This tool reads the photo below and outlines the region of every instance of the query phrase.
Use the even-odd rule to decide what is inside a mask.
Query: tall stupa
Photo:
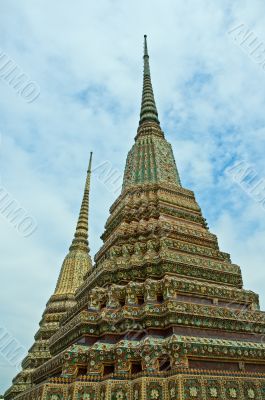
[[[22,364],[22,369],[5,395],[6,400],[187,400],[265,399],[265,314],[260,310],[258,294],[244,289],[240,267],[232,263],[229,255],[219,249],[217,238],[210,230],[192,191],[182,186],[172,150],[161,128],[152,87],[146,35],[144,41],[144,53],[143,90],[139,124],[133,145],[127,157],[121,194],[111,207],[102,237],[103,243],[92,266],[88,243],[88,203],[91,169],[91,157],[82,205],[74,239],[63,265],[55,292],[47,303],[34,343]]]

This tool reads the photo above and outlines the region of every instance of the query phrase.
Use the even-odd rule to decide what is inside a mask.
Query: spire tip
[[[78,220],[75,233],[74,238],[70,247],[70,252],[77,249],[82,250],[89,253],[88,236],[88,229],[89,223],[88,225],[89,204],[90,184],[92,157],[93,152],[90,152],[89,165],[88,167],[86,180],[83,198],[81,206]]]
[[[91,173],[92,158],[93,153],[91,150],[90,155],[89,162],[88,171],[86,172]]]
[[[144,69],[143,84],[142,101],[140,115],[140,119],[139,124],[141,125],[144,121],[155,122],[159,125],[159,121],[153,92],[150,73],[149,59],[147,43],[147,36],[145,33],[144,38],[144,53],[143,57],[144,61]]]
[[[148,56],[147,40],[147,36],[145,33],[144,38],[144,57]]]

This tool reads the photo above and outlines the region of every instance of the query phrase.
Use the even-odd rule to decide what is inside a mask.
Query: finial
[[[147,35],[144,35],[144,57],[147,56],[149,57],[148,53],[147,40]]]
[[[144,57],[143,55],[144,63],[143,86],[142,99],[139,125],[145,122],[154,122],[159,125],[158,113],[156,106],[152,87],[150,69],[149,63],[149,59],[147,43],[147,35],[144,35]]]
[[[90,152],[90,157],[89,162],[88,169],[87,173],[91,174],[92,159],[93,152]]]
[[[73,241],[70,247],[70,251],[78,249],[83,250],[89,253],[88,236],[88,231],[89,203],[90,181],[91,174],[92,158],[92,151],[90,154],[89,163],[88,167],[84,193],[82,202],[79,216]]]

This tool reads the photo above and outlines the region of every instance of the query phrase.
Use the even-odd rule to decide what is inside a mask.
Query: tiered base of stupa
[[[101,379],[92,376],[80,377],[74,380],[67,378],[53,378],[45,383],[18,397],[21,400],[109,400],[157,400],[161,399],[166,400],[208,400],[217,399],[221,400],[236,399],[244,400],[249,399],[265,399],[265,373],[252,373],[225,371],[204,370],[204,371],[194,369],[190,370],[181,369],[173,371],[151,374],[144,376],[139,372],[133,379],[123,379],[119,376],[114,374],[111,379]]]
[[[60,328],[48,339],[51,358],[35,369],[31,375],[32,388],[16,396],[16,400],[156,400],[265,399],[265,314],[259,310],[259,299],[255,293],[243,289],[241,272],[238,266],[231,263],[229,255],[220,251],[215,236],[209,232],[192,193],[182,188],[164,189],[150,186],[140,195],[128,192],[114,205],[103,236],[105,243],[96,256],[96,266],[88,273],[84,282],[75,294],[75,303],[64,315],[60,322]],[[115,235],[110,234],[115,227]],[[140,218],[139,213],[147,215]]]

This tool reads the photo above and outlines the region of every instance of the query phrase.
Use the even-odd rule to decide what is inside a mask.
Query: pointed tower
[[[91,175],[92,153],[90,155],[89,164],[82,203],[74,237],[68,253],[63,263],[55,291],[54,296],[71,296],[74,300],[74,295],[77,289],[83,282],[84,276],[92,269],[92,261],[89,253],[90,251],[88,243],[88,225],[89,201],[90,181]]]
[[[152,86],[147,45],[147,38],[145,34],[144,41],[144,60],[143,83],[142,99],[139,125],[135,142],[131,150],[129,151],[126,163],[123,185],[123,193],[127,189],[138,185],[149,184],[160,184],[173,187],[177,186],[181,186],[180,180],[171,146],[164,138],[164,134],[161,129]]]
[[[48,345],[50,337],[58,330],[60,320],[67,312],[72,307],[76,304],[75,297],[75,292],[82,285],[85,275],[92,269],[92,261],[89,253],[88,236],[89,193],[90,191],[91,165],[92,161],[92,154],[91,152],[84,193],[79,216],[73,241],[68,253],[63,262],[55,291],[49,300],[40,322],[40,327],[35,336],[35,341],[22,363],[22,370],[13,380],[13,384],[9,390],[5,394],[5,399],[12,399],[19,394],[32,386],[32,375],[34,371],[51,357]]]
[[[158,113],[157,110],[152,87],[150,69],[149,62],[149,58],[147,44],[147,37],[145,34],[144,39],[144,64],[143,83],[143,87],[142,100],[140,116],[140,125],[146,122],[155,122],[159,125]]]
[[[62,316],[59,327],[49,340],[50,359],[35,369],[32,375],[33,388],[15,398],[22,400],[36,399],[47,400],[192,400],[265,399],[265,314],[259,310],[259,300],[257,294],[243,289],[240,267],[232,263],[228,254],[220,251],[216,236],[210,232],[193,192],[182,187],[170,144],[166,140],[160,125],[152,87],[146,38],[144,44],[144,82],[139,125],[134,144],[127,157],[122,192],[111,208],[102,238],[104,243],[95,257],[95,266],[88,273],[84,282],[76,291],[75,304]]]

